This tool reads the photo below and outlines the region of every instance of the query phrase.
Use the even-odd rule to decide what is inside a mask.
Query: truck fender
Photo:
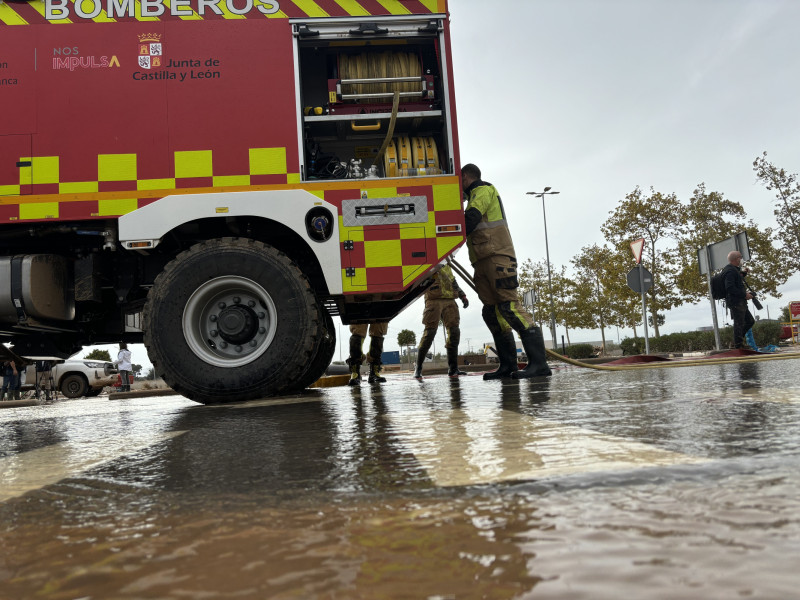
[[[147,250],[156,247],[167,233],[182,225],[199,219],[241,217],[250,216],[269,219],[282,224],[298,234],[303,239],[318,260],[330,294],[342,294],[341,262],[338,224],[339,212],[335,206],[302,189],[175,195],[166,196],[155,202],[119,217],[119,240],[123,248],[134,250]],[[333,219],[325,236],[312,237],[307,220],[309,216],[326,209]]]

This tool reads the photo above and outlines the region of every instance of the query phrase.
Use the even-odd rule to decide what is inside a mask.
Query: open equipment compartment
[[[366,18],[355,24],[328,19],[293,22],[298,64],[299,112],[301,121],[302,175],[305,181],[321,180],[428,176],[453,173],[452,130],[449,122],[447,72],[444,52],[442,15],[430,17],[400,17]]]

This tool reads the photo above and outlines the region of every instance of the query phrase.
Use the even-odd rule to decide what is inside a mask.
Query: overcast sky
[[[504,201],[519,261],[546,259],[541,201],[525,194],[549,186],[561,194],[547,198],[547,220],[550,256],[554,266],[567,265],[583,246],[605,243],[599,228],[625,195],[638,187],[676,194],[685,203],[699,183],[741,204],[761,227],[774,225],[772,194],[755,181],[751,162],[765,150],[770,161],[792,172],[800,172],[797,63],[800,56],[800,2],[794,0],[455,0],[450,0],[453,57],[462,162],[476,162],[487,181],[497,186]],[[710,307],[704,303],[667,312],[663,334],[711,325]],[[471,306],[462,312],[462,352],[491,340],[474,293],[470,293]],[[410,328],[421,338],[422,298],[391,322],[385,349],[397,349],[397,333]],[[783,289],[784,297],[764,301],[773,319],[790,300],[800,300],[800,279],[795,275]],[[572,331],[572,342],[600,340],[599,331]],[[346,358],[348,330],[340,327],[341,358]],[[145,362],[143,346],[134,347],[134,362]],[[444,351],[441,329],[436,341],[436,351]],[[456,257],[465,266],[468,262],[464,248]],[[620,339],[633,334],[630,330],[619,330]],[[616,328],[606,338],[617,340]]]
[[[519,262],[546,260],[541,200],[525,194],[549,186],[561,194],[546,198],[550,259],[554,266],[567,265],[583,246],[605,243],[599,228],[625,195],[637,187],[675,194],[686,203],[699,182],[741,204],[759,226],[774,226],[773,195],[756,182],[751,162],[765,150],[770,161],[792,172],[800,172],[800,115],[796,69],[800,52],[800,2],[793,0],[519,0],[450,0],[455,83],[462,162],[474,162],[499,190],[507,212]],[[667,312],[663,334],[711,325],[710,306],[705,302]],[[471,293],[472,305],[462,313],[462,351],[492,340],[480,316],[478,299]],[[421,299],[391,323],[386,347],[397,349],[397,332],[407,327],[421,334]],[[773,318],[789,300],[800,300],[800,278],[794,277],[782,288],[783,298],[764,302]],[[599,331],[571,331],[572,342],[600,340]],[[461,264],[468,265],[465,248],[456,257]],[[620,338],[633,335],[631,330],[619,330]],[[440,328],[436,350],[445,342]],[[606,338],[616,341],[616,328]]]

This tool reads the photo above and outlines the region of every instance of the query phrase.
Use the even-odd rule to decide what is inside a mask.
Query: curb
[[[119,400],[123,399],[147,397],[162,396],[179,395],[178,393],[170,388],[158,388],[160,389],[146,390],[139,390],[128,392],[113,392],[108,394],[108,400]]]
[[[39,401],[35,399],[28,399],[24,400],[20,400],[0,401],[0,408],[26,407],[31,406],[35,406],[39,405]]]

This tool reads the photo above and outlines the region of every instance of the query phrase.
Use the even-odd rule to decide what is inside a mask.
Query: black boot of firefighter
[[[552,372],[546,360],[546,354],[542,332],[539,327],[532,327],[520,334],[521,341],[525,352],[528,358],[527,366],[523,369],[513,373],[511,378],[518,379],[552,375]]]
[[[448,370],[448,377],[456,377],[468,374],[464,371],[458,369],[457,357],[458,353],[457,348],[447,348]]]
[[[489,380],[510,377],[512,373],[516,372],[518,367],[517,362],[516,344],[513,336],[513,332],[509,330],[505,333],[493,334],[493,337],[500,364],[499,369],[484,374],[482,379]]]
[[[350,378],[348,382],[348,386],[358,386],[362,381],[360,372],[361,362],[351,363],[350,359],[349,359],[346,361],[350,368]]]
[[[363,337],[353,334],[350,338],[350,355],[346,362],[350,368],[350,378],[347,385],[354,386],[359,385],[362,381],[360,370],[364,357],[362,351]]]
[[[368,379],[368,383],[384,383],[386,379],[380,375],[382,363],[381,357],[382,355],[384,339],[383,337],[371,337],[370,342],[370,349],[369,351],[370,363]]]
[[[424,355],[419,354],[417,358],[416,364],[415,366],[414,375],[413,375],[415,379],[422,379],[422,370],[424,359]]]
[[[436,335],[436,328],[432,329],[425,329],[417,352],[417,358],[414,376],[417,380],[422,378],[422,369],[424,361]]]
[[[381,363],[376,363],[372,362],[370,366],[368,378],[368,383],[372,384],[377,383],[385,383],[387,378],[380,376],[381,367]]]

